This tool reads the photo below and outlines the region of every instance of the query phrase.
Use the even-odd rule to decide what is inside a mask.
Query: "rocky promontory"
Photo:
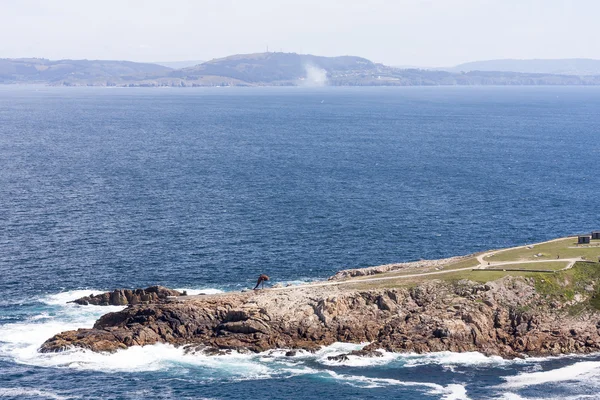
[[[114,351],[132,346],[165,343],[190,346],[214,354],[223,349],[257,352],[278,348],[313,350],[335,342],[370,343],[364,350],[365,354],[378,349],[401,352],[474,351],[505,357],[518,357],[524,355],[553,355],[565,353],[588,353],[600,350],[600,313],[597,308],[600,264],[579,263],[572,270],[586,279],[579,282],[562,273],[538,277],[508,276],[486,283],[432,279],[415,284],[394,287],[365,289],[353,284],[297,287],[202,296],[191,296],[154,304],[132,304],[122,311],[103,315],[92,328],[63,332],[47,340],[39,350],[43,352],[60,351],[74,346],[99,351]]]

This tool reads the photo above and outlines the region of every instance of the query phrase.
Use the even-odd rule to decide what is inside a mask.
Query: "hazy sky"
[[[357,55],[392,65],[449,66],[468,61],[503,58],[600,58],[600,22],[600,0],[289,0],[0,0],[0,57],[23,57],[109,59],[123,59],[139,61],[207,60],[236,53],[263,52],[268,44],[270,50],[327,55]]]

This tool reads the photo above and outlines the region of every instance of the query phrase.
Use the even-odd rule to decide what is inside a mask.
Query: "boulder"
[[[70,302],[81,305],[96,305],[105,306],[110,305],[119,306],[144,303],[156,303],[165,300],[169,297],[185,296],[185,292],[182,293],[162,286],[152,286],[145,289],[120,289],[96,295],[90,295]]]

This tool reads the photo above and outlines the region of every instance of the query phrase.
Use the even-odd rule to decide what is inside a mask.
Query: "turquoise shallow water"
[[[93,291],[160,284],[176,288],[234,290],[251,285],[259,273],[268,273],[276,283],[324,279],[338,269],[464,254],[481,250],[527,243],[598,228],[600,90],[596,88],[438,88],[136,89],[0,87],[0,99],[0,313],[0,397],[93,398],[349,398],[595,398],[599,384],[600,358],[564,358],[507,362],[475,354],[387,355],[379,361],[355,359],[345,364],[331,364],[326,357],[349,348],[342,344],[291,359],[280,354],[236,355],[225,358],[186,356],[168,345],[139,348],[109,356],[76,351],[58,355],[39,355],[35,350],[44,339],[62,330],[88,326],[107,309],[66,305],[66,301]]]

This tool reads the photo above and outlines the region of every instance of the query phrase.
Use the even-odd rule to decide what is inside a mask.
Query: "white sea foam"
[[[350,385],[365,388],[374,388],[394,385],[397,386],[420,386],[439,391],[443,390],[443,386],[434,383],[422,382],[410,382],[387,378],[376,378],[358,375],[352,375],[340,374],[333,371],[326,371],[332,378],[340,381],[344,381]]]
[[[21,322],[0,325],[0,356],[8,357],[18,363],[46,367],[70,368],[82,370],[123,371],[154,371],[184,365],[188,367],[203,367],[224,373],[229,376],[247,379],[256,379],[269,377],[272,371],[268,366],[256,361],[257,356],[234,353],[219,357],[185,354],[183,349],[164,344],[140,347],[136,346],[131,348],[113,353],[97,353],[84,349],[75,348],[63,352],[42,354],[37,351],[43,342],[52,336],[63,331],[81,328],[90,328],[99,317],[107,313],[122,310],[124,306],[82,306],[67,302],[87,295],[100,293],[104,291],[90,290],[78,290],[45,296],[39,299],[41,303],[51,306]],[[217,289],[199,289],[197,291],[219,293]]]
[[[585,382],[592,385],[595,382],[594,386],[600,388],[600,361],[582,361],[568,366],[547,371],[523,373],[513,376],[505,377],[506,382],[498,386],[501,388],[521,388],[529,386],[566,381],[576,381]]]
[[[96,320],[101,316],[107,313],[122,310],[123,306],[81,306],[67,302],[92,293],[98,293],[102,291],[88,290],[77,290],[45,296],[38,299],[41,303],[51,306],[30,317],[25,321],[9,324],[0,325],[0,355],[9,357],[20,363],[44,366],[50,364],[48,360],[55,358],[50,355],[42,355],[36,351],[43,342],[52,336],[63,331],[81,328],[91,328]]]
[[[478,352],[471,352],[457,353],[445,351],[446,352],[439,352],[423,354],[409,353],[398,356],[404,363],[405,367],[415,367],[424,365],[435,364],[450,368],[461,366],[471,367],[474,366],[484,366],[491,365],[500,366],[532,363],[540,361],[542,359],[514,359],[512,360],[504,359],[498,356],[487,356]]]
[[[358,375],[353,375],[339,374],[333,371],[326,371],[332,378],[346,383],[350,385],[365,388],[375,388],[389,386],[420,387],[424,387],[427,393],[441,395],[443,400],[469,400],[465,387],[458,384],[450,384],[446,386],[428,382],[421,382],[403,381],[387,378],[375,378]]]
[[[47,399],[64,400],[78,398],[73,396],[66,397],[49,391],[26,388],[0,388],[0,397],[18,398],[21,399],[26,398]]]
[[[49,305],[64,305],[71,301],[75,300],[79,298],[91,295],[95,295],[106,292],[106,291],[90,289],[80,289],[78,290],[74,290],[62,292],[55,294],[44,296],[39,299],[42,302]]]
[[[367,357],[352,355],[348,355],[346,360],[340,361],[330,360],[329,357],[348,353],[355,350],[359,350],[366,346],[368,343],[357,344],[341,343],[335,343],[331,345],[323,348],[315,354],[317,361],[322,364],[328,366],[335,366],[364,367],[382,365],[387,364],[399,358],[401,356],[397,353],[392,353],[381,350],[377,351],[381,354],[381,357]]]
[[[360,367],[365,366],[383,365],[398,361],[405,367],[415,367],[432,364],[441,366],[451,369],[458,366],[472,367],[475,366],[505,366],[519,364],[534,364],[544,359],[536,358],[507,360],[497,356],[487,356],[481,353],[475,352],[456,353],[450,352],[440,352],[423,354],[411,353],[393,353],[381,350],[382,357],[364,357],[349,355],[348,360],[342,361],[338,361],[328,360],[328,357],[351,352],[351,351],[362,349],[367,343],[360,344],[336,343],[317,352],[317,360],[324,365],[333,366],[339,366],[339,365]]]
[[[212,369],[216,369],[229,375],[233,375],[247,379],[262,379],[271,377],[273,370],[270,366],[260,362],[260,355],[252,354],[242,354],[235,352],[230,354],[219,356],[209,356],[198,354],[186,354],[181,357],[177,358],[177,362],[189,365],[193,365]]]
[[[505,400],[528,400],[525,398],[520,396],[520,395],[513,393],[504,393],[500,399]]]
[[[600,362],[596,361],[581,361],[571,365],[546,371],[527,372],[512,376],[504,377],[505,383],[497,386],[496,388],[504,390],[519,390],[528,387],[542,385],[560,384],[561,388],[574,393],[595,393],[593,394],[586,394],[551,396],[545,397],[545,400],[570,400],[593,399],[600,399],[600,395],[597,394],[600,389]],[[507,400],[525,400],[530,399],[517,393],[507,392],[502,394],[502,399]]]
[[[7,356],[19,363],[44,367],[67,368],[82,370],[101,370],[105,372],[132,372],[155,371],[183,366],[188,367],[203,367],[234,376],[250,379],[270,377],[271,370],[268,366],[254,360],[255,356],[236,353],[218,357],[212,357],[194,354],[185,354],[184,350],[167,344],[157,344],[149,346],[135,346],[113,353],[98,353],[85,349],[74,348],[58,353],[39,353],[37,350],[42,343],[54,334],[75,327],[56,321],[38,324],[32,324],[24,323],[7,325],[0,327],[0,354]]]
[[[32,345],[41,345],[46,339],[55,334],[66,330],[70,330],[80,328],[90,328],[99,317],[109,312],[120,311],[125,307],[119,306],[81,306],[74,304],[67,304],[68,301],[78,298],[80,295],[70,291],[69,294],[64,294],[49,296],[40,300],[47,304],[51,304],[56,306],[53,312],[44,311],[30,317],[27,321],[10,324],[0,325],[0,342],[11,344]]]
[[[578,400],[593,399],[597,400],[600,399],[600,395],[596,394],[579,394],[581,395],[567,396],[564,395],[548,397],[546,394],[543,400]],[[498,399],[503,400],[540,400],[540,397],[524,397],[518,394],[514,393],[505,393]]]
[[[40,313],[42,314],[35,315],[29,318],[29,320],[35,321],[36,320],[47,319],[52,318],[48,313],[44,312]]]
[[[450,384],[445,386],[440,394],[443,394],[442,400],[469,400],[465,386],[458,384]]]

